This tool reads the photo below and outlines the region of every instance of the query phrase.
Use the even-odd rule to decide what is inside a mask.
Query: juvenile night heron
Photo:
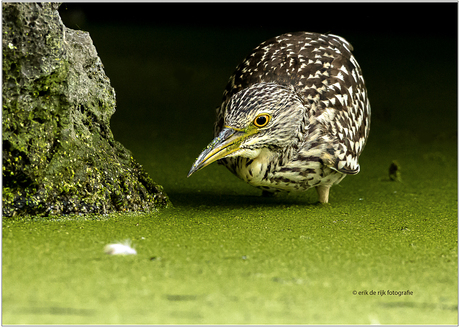
[[[237,176],[250,184],[263,190],[263,196],[280,191],[300,191],[316,187],[320,203],[328,203],[330,186],[340,183],[346,175],[356,175],[360,170],[358,159],[369,135],[371,110],[361,69],[352,54],[353,47],[344,38],[330,34],[326,35],[306,32],[284,34],[265,41],[253,50],[236,69],[224,91],[222,104],[217,109],[217,120],[215,126],[215,138],[199,156],[189,172],[188,176],[217,160]]]

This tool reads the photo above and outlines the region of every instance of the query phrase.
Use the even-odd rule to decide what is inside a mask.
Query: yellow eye
[[[261,114],[255,118],[253,122],[255,126],[260,128],[265,126],[269,123],[271,116],[267,114]]]

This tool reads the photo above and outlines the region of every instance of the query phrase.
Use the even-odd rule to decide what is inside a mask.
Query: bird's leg
[[[320,185],[321,186],[317,186],[316,189],[318,194],[319,202],[322,203],[328,203],[329,194],[330,186]]]

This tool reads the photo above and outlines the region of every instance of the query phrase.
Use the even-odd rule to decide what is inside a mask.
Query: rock
[[[168,205],[169,201],[161,186],[154,183],[128,150],[115,140],[110,129],[110,119],[116,109],[115,92],[103,69],[102,63],[88,33],[70,29],[64,26],[58,13],[59,3],[9,3],[3,2],[2,6],[3,14],[3,134],[3,215],[9,217],[17,214],[46,215],[93,213],[103,214],[118,211],[151,211]]]

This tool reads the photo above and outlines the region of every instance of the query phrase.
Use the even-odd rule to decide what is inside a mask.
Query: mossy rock
[[[104,71],[102,63],[88,33],[70,29],[64,26],[58,13],[59,3],[3,3],[3,134],[3,215],[9,217],[17,214],[48,215],[97,213],[101,214],[117,211],[151,211],[168,205],[169,201],[161,186],[154,183],[128,150],[115,140],[110,129],[110,119],[115,111],[116,101],[114,89]]]

